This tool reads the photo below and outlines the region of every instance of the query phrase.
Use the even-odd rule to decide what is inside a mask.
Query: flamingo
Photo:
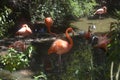
[[[66,41],[61,39],[57,39],[53,42],[51,46],[48,50],[48,54],[50,54],[55,53],[59,55],[59,67],[61,64],[61,55],[66,53],[70,51],[70,50],[73,46],[73,41],[69,34],[69,32],[74,32],[72,28],[67,28],[65,33],[66,37],[69,41],[69,42]]]
[[[91,38],[92,34],[92,30],[95,30],[96,28],[96,26],[94,25],[92,25],[88,27],[88,31],[85,31],[79,32],[79,35],[83,37],[87,40],[89,40]]]
[[[51,33],[51,28],[53,24],[53,21],[51,17],[47,17],[47,19],[46,17],[44,21],[46,26],[47,26],[48,30],[49,33],[55,35],[56,37],[56,34],[52,32]]]
[[[16,41],[10,45],[9,46],[8,48],[14,48],[16,50],[24,52],[26,48],[26,46],[24,42],[20,41]]]
[[[23,24],[21,28],[16,32],[16,35],[19,35],[24,37],[28,36],[32,34],[32,30],[29,28],[27,24]]]
[[[107,46],[110,42],[110,38],[109,40],[107,36],[108,36],[108,34],[104,34],[106,35],[98,36],[98,42],[94,47],[100,48],[105,50],[106,51],[107,50]]]
[[[102,14],[106,14],[107,12],[107,8],[108,7],[104,6],[101,8],[97,9],[94,13],[94,15],[98,14],[99,16],[100,19]]]

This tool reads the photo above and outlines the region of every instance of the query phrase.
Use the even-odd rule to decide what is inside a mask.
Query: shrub
[[[11,71],[13,71],[24,68],[28,66],[29,66],[29,56],[32,52],[33,48],[30,47],[29,46],[25,52],[19,52],[11,48],[9,49],[7,54],[3,56],[1,56],[0,61],[4,66],[4,69]]]
[[[14,23],[11,19],[10,21],[8,17],[9,15],[12,11],[11,9],[6,7],[5,5],[3,9],[1,9],[0,16],[0,37],[4,37],[8,30],[8,28],[12,26],[13,24],[14,26]]]

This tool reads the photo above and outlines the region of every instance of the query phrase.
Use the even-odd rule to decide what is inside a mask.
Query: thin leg
[[[59,69],[59,72],[63,71],[62,70],[62,64],[60,63],[62,63],[61,59],[61,55],[59,55],[59,67],[58,65]]]
[[[102,17],[100,13],[99,18],[100,20]]]

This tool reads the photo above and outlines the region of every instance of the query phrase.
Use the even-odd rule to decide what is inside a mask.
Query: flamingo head
[[[51,17],[47,17],[46,19],[45,17],[44,23],[45,21],[45,25],[48,27],[51,27],[53,25],[53,21]]]
[[[103,8],[106,14],[107,10],[107,7],[105,6],[103,6]]]
[[[69,27],[67,30],[70,34],[72,31],[73,37],[75,32],[73,29],[73,28]]]
[[[28,27],[28,25],[26,24],[22,24],[22,27]]]

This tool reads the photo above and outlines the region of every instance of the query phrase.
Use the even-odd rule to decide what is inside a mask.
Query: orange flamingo
[[[94,15],[98,14],[99,16],[100,19],[102,14],[106,14],[107,12],[107,7],[105,6],[101,7],[103,8],[97,9],[94,13]]]
[[[79,35],[83,37],[87,40],[89,40],[91,37],[93,33],[92,34],[92,30],[96,29],[96,26],[94,25],[92,25],[88,27],[88,31],[85,31],[79,32]]]
[[[9,46],[8,48],[12,48],[16,50],[24,52],[26,48],[26,46],[24,42],[20,41],[16,41],[10,45]]]
[[[89,40],[91,36],[91,32],[90,27],[88,27],[88,31],[84,33],[84,35],[85,39]]]
[[[27,24],[23,24],[21,28],[16,32],[16,36],[17,35],[25,37],[28,36],[32,34],[32,30],[29,28]]]
[[[56,34],[52,32],[51,33],[51,28],[53,24],[53,21],[51,17],[49,17],[45,18],[44,22],[45,20],[45,25],[47,26],[48,30],[49,33],[55,35],[56,37]]]
[[[56,39],[48,50],[48,54],[55,53],[59,55],[59,66],[61,63],[61,55],[67,53],[69,50],[70,52],[70,48],[71,49],[73,45],[73,41],[69,34],[69,32],[74,32],[72,28],[67,28],[65,33],[66,37],[69,41],[68,43],[67,41],[60,39]]]

